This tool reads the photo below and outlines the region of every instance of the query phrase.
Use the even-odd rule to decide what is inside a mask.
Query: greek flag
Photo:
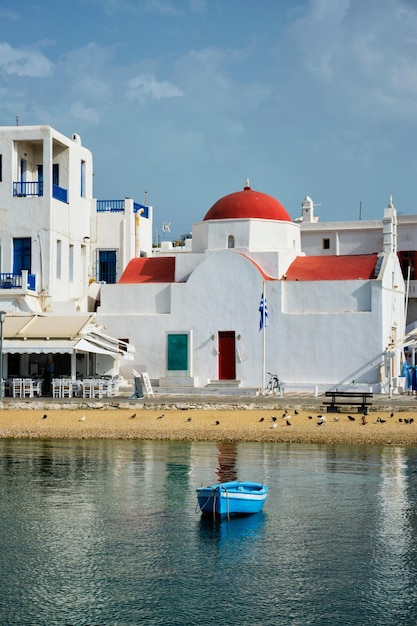
[[[268,317],[267,302],[265,297],[264,299],[264,295],[262,292],[262,294],[259,307],[260,317],[260,321],[259,330],[262,330],[265,325],[265,328],[268,324]]]

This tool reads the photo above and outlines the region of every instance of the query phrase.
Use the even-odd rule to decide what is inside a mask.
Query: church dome
[[[230,219],[259,219],[281,221],[291,221],[291,218],[282,204],[273,197],[258,191],[252,190],[247,180],[247,184],[242,191],[232,193],[221,198],[212,206],[203,219],[205,221],[209,220]]]

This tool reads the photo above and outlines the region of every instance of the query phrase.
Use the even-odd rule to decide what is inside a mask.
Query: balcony
[[[62,202],[67,203],[67,195],[68,197],[67,189],[57,186],[59,185],[53,184],[52,187],[52,197]]]
[[[43,196],[43,181],[31,182],[13,182],[13,197],[30,197],[32,196],[41,197]]]
[[[125,200],[97,200],[96,205],[96,212],[125,212],[126,205]],[[133,211],[135,214],[141,211],[141,217],[149,218],[149,208],[148,206],[133,202]]]
[[[0,273],[0,289],[15,289],[27,291],[36,291],[36,274],[29,274],[27,270],[23,270],[22,273],[18,274],[6,272]]]
[[[22,182],[13,182],[13,197],[43,197],[43,182]],[[57,185],[53,184],[52,187],[52,197],[62,202],[67,203],[68,194],[67,189],[61,187]]]

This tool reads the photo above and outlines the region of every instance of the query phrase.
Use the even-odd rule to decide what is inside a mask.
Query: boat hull
[[[211,486],[198,488],[197,493],[198,504],[203,515],[209,515],[217,517],[227,516],[227,517],[251,515],[260,512],[262,509],[268,494],[268,487],[262,484],[234,481],[227,483],[223,483]]]

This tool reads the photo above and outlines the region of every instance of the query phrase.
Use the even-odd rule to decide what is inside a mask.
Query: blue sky
[[[173,237],[190,231],[192,223],[200,221],[218,198],[243,188],[248,177],[252,188],[279,198],[293,219],[301,215],[301,201],[310,194],[321,220],[357,219],[362,201],[362,219],[380,219],[391,194],[399,214],[417,213],[417,0],[70,0],[0,0],[0,125],[14,125],[18,115],[20,125],[48,124],[68,136],[77,132],[94,157],[94,196],[100,199],[131,197],[142,203],[146,190],[148,203],[154,206],[154,228],[161,234],[163,221],[169,221]]]

